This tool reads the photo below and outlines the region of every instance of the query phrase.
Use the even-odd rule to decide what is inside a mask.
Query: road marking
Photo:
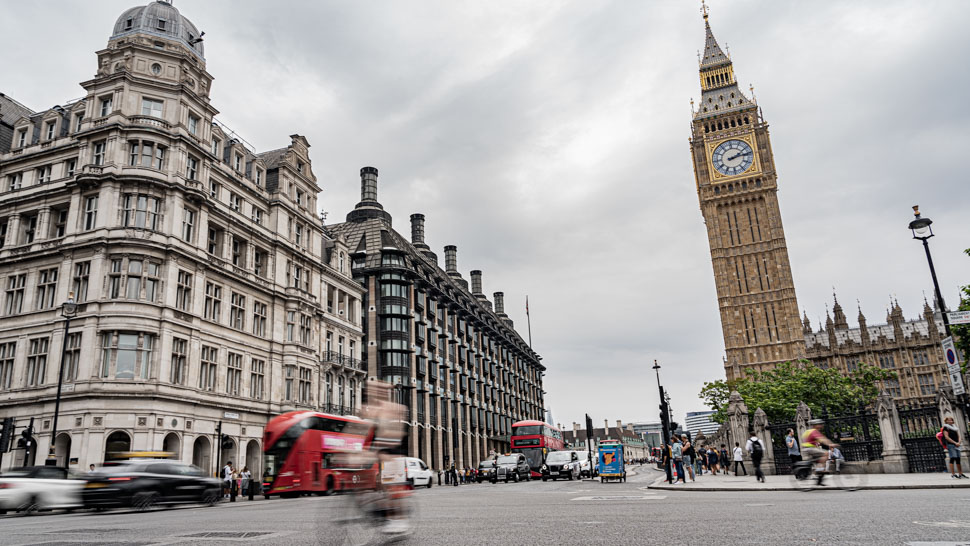
[[[571,522],[578,525],[597,525],[602,524],[605,522],[597,521],[574,521],[576,522]]]
[[[662,500],[666,498],[666,496],[660,495],[647,496],[635,495],[628,495],[624,496],[620,495],[621,496],[584,496],[570,499],[574,501],[619,501],[642,500]]]
[[[953,542],[936,541],[932,542],[908,542],[906,546],[970,546],[970,542]]]
[[[914,524],[928,526],[933,526],[951,528],[970,528],[970,521],[962,520],[950,520],[948,521],[939,522],[919,521],[914,521]]]

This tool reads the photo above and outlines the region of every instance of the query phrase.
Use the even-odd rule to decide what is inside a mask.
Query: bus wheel
[[[327,486],[324,495],[329,496],[333,495],[334,493],[334,481],[332,476],[327,477]]]

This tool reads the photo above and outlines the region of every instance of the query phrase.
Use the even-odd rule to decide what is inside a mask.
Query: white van
[[[412,457],[404,457],[406,462],[405,475],[406,481],[410,483],[415,487],[421,486],[432,487],[433,477],[432,471],[428,467],[421,459]]]

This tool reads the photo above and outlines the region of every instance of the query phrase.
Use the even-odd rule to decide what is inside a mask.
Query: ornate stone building
[[[804,317],[803,326],[808,359],[821,368],[836,368],[847,373],[856,370],[860,362],[895,371],[899,377],[895,380],[883,381],[883,389],[898,401],[917,402],[928,402],[935,399],[939,386],[949,384],[949,377],[946,372],[941,342],[945,335],[941,314],[925,303],[921,318],[914,320],[906,320],[898,303],[893,303],[887,315],[885,324],[869,325],[860,307],[858,317],[858,327],[850,328],[840,303],[835,298],[832,317],[827,314],[825,325],[813,332],[808,316]]]
[[[738,89],[732,61],[721,49],[714,37],[705,11],[706,40],[699,67],[702,96],[693,116],[690,144],[699,200],[709,239],[726,353],[725,370],[728,379],[742,376],[745,370],[766,370],[779,363],[805,357],[805,346],[777,195],[777,178],[767,125],[757,104]]]
[[[86,95],[78,101],[12,119],[11,151],[0,155],[0,281],[4,289],[0,321],[0,416],[15,416],[18,433],[33,418],[38,445],[31,458],[42,462],[50,446],[58,369],[64,367],[64,390],[55,444],[58,463],[81,469],[127,449],[165,450],[212,472],[217,456],[216,425],[221,421],[231,444],[220,455],[260,471],[263,426],[272,415],[303,407],[350,413],[356,410],[365,373],[360,357],[362,330],[361,286],[353,280],[343,244],[328,237],[316,213],[318,188],[305,137],[293,134],[287,147],[260,154],[215,119],[218,112],[208,99],[213,77],[207,72],[200,32],[169,3],[159,1],[127,10],[117,19],[106,48],[97,52],[97,75],[81,83]],[[60,305],[73,296],[79,307],[66,332]],[[2,459],[5,466],[24,463],[23,451]]]
[[[361,168],[362,200],[343,223],[326,227],[335,240],[347,243],[354,279],[364,286],[367,375],[395,384],[398,400],[408,408],[406,453],[423,459],[433,468],[444,468],[453,461],[460,467],[475,465],[491,451],[508,451],[511,424],[522,419],[542,419],[544,412],[541,359],[516,332],[504,309],[503,292],[494,293],[494,308],[482,290],[482,271],[471,271],[471,286],[457,270],[457,247],[445,246],[445,269],[439,268],[437,256],[425,242],[424,215],[412,214],[410,242],[392,228],[392,217],[377,200],[377,168]]]

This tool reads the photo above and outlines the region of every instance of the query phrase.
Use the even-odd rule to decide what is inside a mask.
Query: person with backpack
[[[949,458],[949,467],[951,471],[951,476],[956,479],[963,478],[969,478],[962,471],[960,447],[960,434],[958,430],[954,425],[954,420],[952,416],[946,416],[944,420],[944,425],[936,437],[947,451]]]
[[[683,447],[676,435],[673,438],[674,443],[672,444],[671,451],[671,455],[677,474],[677,481],[673,482],[675,484],[681,483],[686,484],[686,479],[684,471]]]
[[[720,444],[719,461],[722,466],[723,472],[725,475],[729,474],[730,466],[730,460],[728,457],[728,452],[725,444]]]
[[[692,482],[696,480],[694,472],[693,461],[695,455],[695,451],[693,445],[688,438],[687,435],[682,435],[682,448],[683,454],[682,458],[687,475],[689,475]],[[686,475],[684,481],[686,484]]]
[[[751,457],[755,472],[756,480],[762,482],[766,481],[764,475],[760,468],[760,465],[764,456],[764,447],[756,434],[752,430],[751,436],[747,442],[746,449]]]

